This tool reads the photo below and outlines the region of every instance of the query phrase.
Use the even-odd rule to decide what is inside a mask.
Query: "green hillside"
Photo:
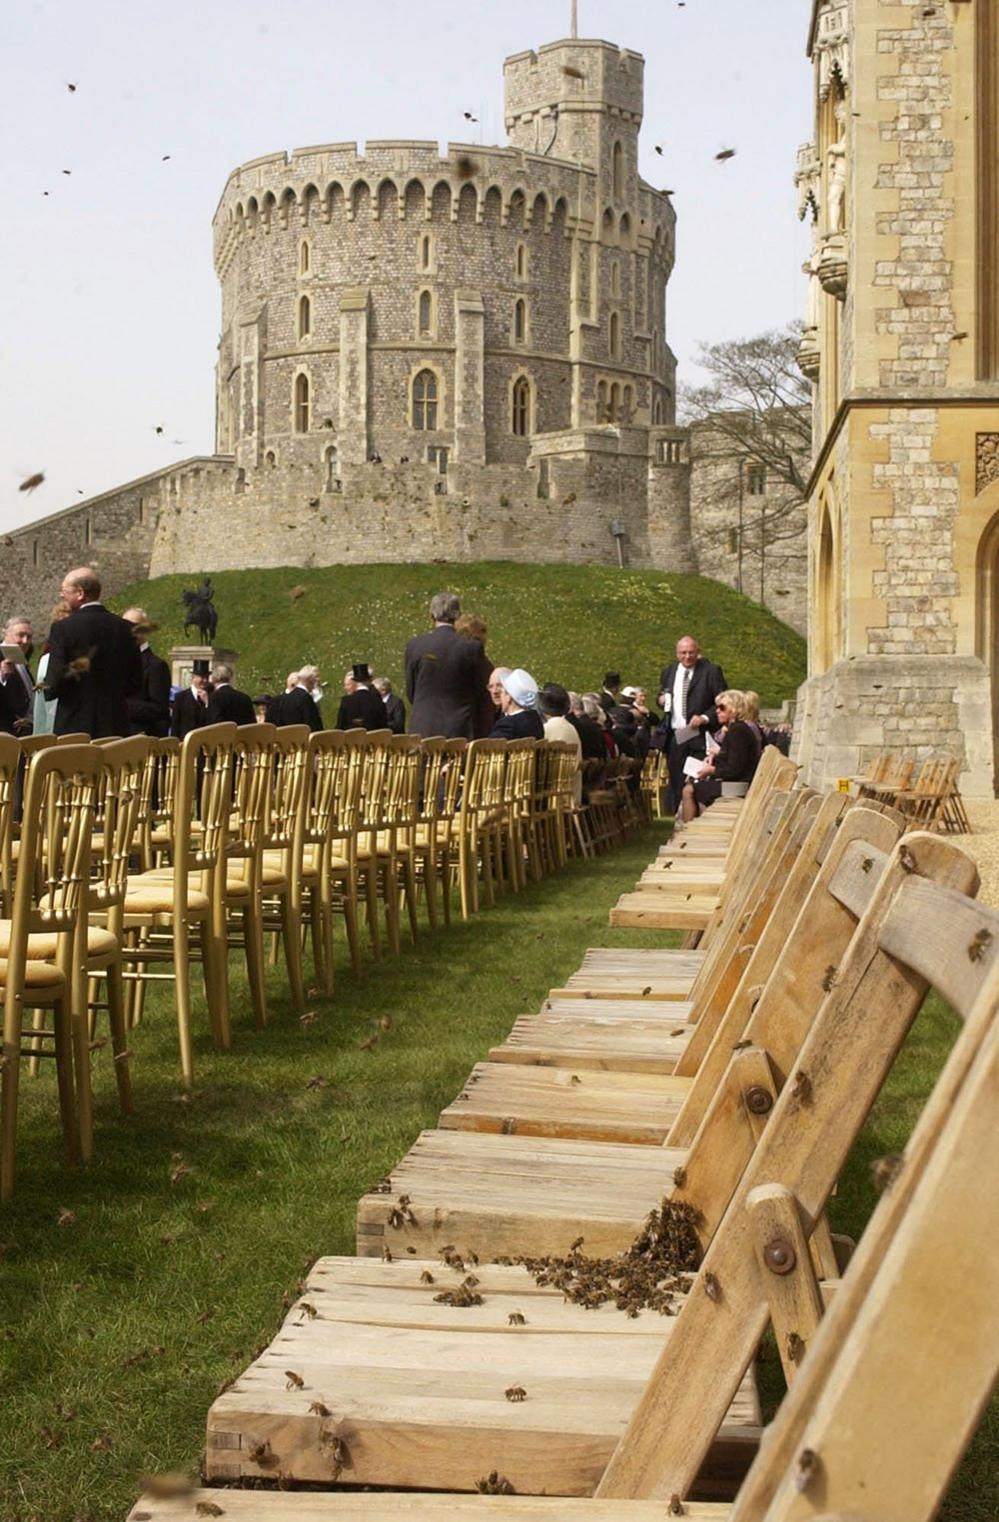
[[[356,660],[365,660],[400,687],[405,640],[428,627],[429,596],[441,589],[455,589],[465,609],[483,617],[488,626],[487,652],[496,663],[526,667],[539,682],[555,680],[578,690],[598,689],[605,669],[619,668],[624,682],[645,685],[654,699],[660,672],[681,634],[696,634],[706,655],[720,664],[732,686],[755,688],[769,707],[793,695],[805,674],[805,641],[765,609],[719,583],[698,577],[601,567],[474,563],[466,564],[336,566],[220,572],[213,576],[219,613],[218,644],[239,651],[239,685],[253,694],[283,689],[285,673],[310,661],[320,666],[327,690],[339,693],[342,672]],[[113,599],[117,610],[140,601],[161,626],[153,642],[160,652],[193,637],[183,635],[181,589],[197,584],[198,575],[173,575],[130,587]]]

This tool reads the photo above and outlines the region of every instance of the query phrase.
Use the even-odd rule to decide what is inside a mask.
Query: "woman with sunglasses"
[[[723,727],[721,743],[714,755],[702,764],[696,778],[688,778],[682,791],[681,812],[684,822],[688,822],[723,794],[723,784],[739,784],[729,789],[730,795],[737,796],[747,791],[758,765],[762,748],[761,739],[757,728],[748,722],[745,695],[742,691],[730,689],[722,692],[716,697],[714,706]]]

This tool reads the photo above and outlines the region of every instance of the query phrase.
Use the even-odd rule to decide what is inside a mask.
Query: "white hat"
[[[510,697],[520,708],[529,709],[536,707],[538,693],[536,680],[523,668],[515,668],[501,677],[502,685]]]
[[[633,686],[627,686],[621,689],[621,695],[625,697],[634,697],[638,695],[639,689]]]

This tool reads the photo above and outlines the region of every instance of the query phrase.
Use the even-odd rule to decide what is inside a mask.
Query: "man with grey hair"
[[[234,672],[231,665],[219,662],[213,666],[211,674],[212,690],[208,706],[209,723],[232,722],[239,726],[256,723],[256,713],[250,696],[232,686]]]
[[[9,732],[25,734],[31,731],[31,717],[34,699],[34,685],[28,663],[33,650],[33,629],[31,621],[26,617],[18,615],[8,619],[3,629],[2,644],[19,647],[23,661],[0,660],[0,706],[9,721]],[[3,723],[0,728],[7,729],[8,723]]]
[[[432,631],[409,640],[405,652],[406,693],[411,704],[410,732],[417,735],[474,738],[475,716],[486,695],[485,691],[490,669],[481,641],[456,634],[454,624],[461,611],[459,598],[454,593],[442,592],[432,598],[430,606]]]
[[[401,734],[405,732],[405,706],[402,700],[392,692],[391,682],[385,677],[377,676],[372,679],[372,686],[379,694],[383,702],[385,710],[385,724],[394,734]]]

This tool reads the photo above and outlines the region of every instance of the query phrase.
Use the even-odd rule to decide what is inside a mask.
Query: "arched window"
[[[620,266],[618,260],[614,259],[611,264],[611,274],[610,279],[611,295],[616,298],[620,297]]]
[[[311,331],[311,301],[307,295],[303,295],[299,298],[298,309],[298,335],[299,339],[309,338]]]
[[[609,393],[609,420],[612,422],[618,422],[620,414],[620,389],[619,384],[615,382],[611,385]]]
[[[513,334],[515,343],[522,344],[526,341],[527,321],[527,307],[525,299],[521,298],[515,302],[514,311]]]
[[[630,385],[626,385],[623,390],[622,409],[622,421],[627,422],[632,421],[634,413],[634,388]]]
[[[418,305],[418,333],[420,337],[426,337],[431,335],[433,330],[432,318],[433,314],[432,296],[430,290],[424,290],[419,294]]]
[[[432,267],[432,238],[430,234],[421,234],[419,241],[419,252],[420,268],[425,271],[429,271]]]
[[[607,383],[602,380],[598,383],[596,396],[597,402],[597,420],[599,424],[608,420]]]
[[[612,159],[612,170],[613,196],[616,201],[621,201],[624,196],[624,175],[623,148],[620,141],[616,141],[613,146]]]
[[[272,450],[268,450],[265,455],[265,463],[270,470],[276,468],[276,453]]]
[[[612,311],[609,322],[609,345],[611,358],[620,358],[620,319],[618,313]]]
[[[663,405],[662,398],[660,397],[655,400],[653,412],[653,423],[660,426],[663,422]]]
[[[324,455],[326,470],[324,488],[328,493],[337,489],[338,473],[338,452],[335,445],[329,445],[325,451]]]
[[[511,430],[514,435],[522,437],[527,436],[530,431],[530,414],[531,392],[530,383],[527,377],[521,376],[515,381],[511,395]]]
[[[523,279],[527,277],[528,259],[526,245],[518,241],[516,253],[516,278]]]
[[[310,385],[308,375],[301,373],[295,378],[294,389],[294,431],[298,433],[308,433],[310,425]]]
[[[418,372],[412,381],[412,424],[414,429],[431,431],[437,429],[438,388],[436,375],[427,368]]]
[[[309,274],[311,265],[311,255],[310,246],[308,240],[303,240],[300,246],[299,255],[299,273],[301,277]]]

